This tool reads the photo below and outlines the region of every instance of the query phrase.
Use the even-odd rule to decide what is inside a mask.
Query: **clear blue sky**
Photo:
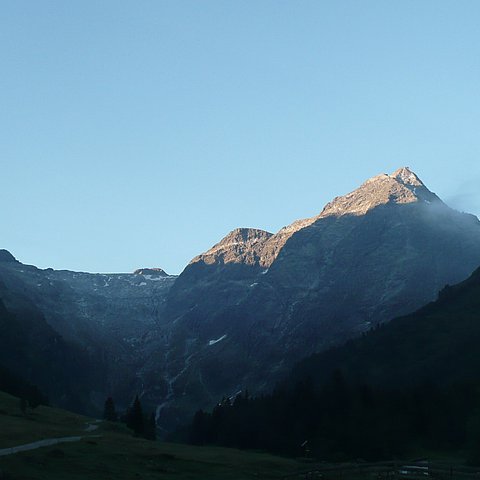
[[[159,266],[172,273],[179,273],[188,261],[237,226],[250,226],[275,231],[294,220],[317,214],[331,198],[353,189],[370,176],[408,165],[443,199],[461,209],[480,214],[480,20],[480,2],[428,0],[203,1],[3,0],[0,4],[0,74],[1,247],[8,249],[22,261],[40,266],[102,272],[129,271],[142,266]]]

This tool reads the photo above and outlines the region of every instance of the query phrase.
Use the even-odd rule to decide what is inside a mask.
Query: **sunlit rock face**
[[[443,286],[466,278],[480,263],[480,223],[476,217],[449,209],[410,169],[404,167],[391,174],[378,175],[368,180],[356,190],[327,204],[318,216],[298,221],[274,234],[254,229],[236,229],[203,255],[197,256],[182,273],[168,294],[166,304],[166,324],[170,324],[163,348],[171,352],[165,362],[163,376],[169,379],[169,393],[162,403],[160,418],[172,418],[193,402],[203,407],[246,387],[255,391],[271,388],[280,375],[301,357],[344,341],[398,315],[412,311],[434,298]]]
[[[270,233],[262,230],[249,228],[239,228],[232,231],[217,244],[206,252],[194,258],[189,264],[203,263],[207,265],[235,263],[255,266],[260,265],[264,265],[265,261],[262,255],[265,245],[273,235]]]

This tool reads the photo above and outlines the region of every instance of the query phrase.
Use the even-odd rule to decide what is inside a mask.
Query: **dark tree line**
[[[270,395],[254,398],[239,396],[232,402],[223,399],[209,414],[200,410],[196,413],[186,435],[189,442],[198,445],[210,444],[247,449],[259,449],[285,455],[298,456],[310,455],[320,459],[338,461],[350,459],[379,460],[404,456],[423,449],[442,451],[467,450],[473,463],[480,462],[480,384],[468,383],[442,388],[427,384],[399,389],[383,389],[362,385],[347,384],[340,372],[336,371],[327,383],[317,389],[307,380],[290,389],[278,389]]]
[[[444,289],[437,300],[408,315],[396,319],[340,346],[308,357],[297,364],[281,386],[269,395],[251,399],[239,398],[232,403],[224,400],[209,413],[197,412],[187,432],[181,434],[191,442],[197,444],[213,444],[244,448],[262,449],[289,455],[304,455],[308,449],[311,455],[321,459],[333,460],[362,458],[366,460],[384,459],[406,455],[416,455],[427,450],[467,453],[471,463],[480,464],[480,357],[479,352],[480,330],[480,268],[464,282]]]
[[[149,415],[144,414],[140,399],[137,394],[132,405],[127,410],[124,415],[120,416],[120,418],[116,410],[112,397],[108,397],[105,402],[103,419],[114,422],[120,420],[126,424],[133,432],[135,436],[139,436],[151,440],[156,440],[156,426],[155,415],[153,412]]]
[[[21,399],[25,406],[25,411],[27,406],[33,409],[40,405],[47,405],[49,404],[47,396],[35,385],[31,384],[15,374],[1,366],[0,367],[0,391],[8,393]]]

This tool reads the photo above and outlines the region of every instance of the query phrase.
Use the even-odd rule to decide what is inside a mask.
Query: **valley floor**
[[[0,480],[132,480],[136,479],[189,480],[233,480],[264,479],[303,480],[354,480],[378,478],[400,478],[404,480],[428,476],[434,478],[479,478],[480,470],[464,467],[458,459],[437,457],[427,468],[425,462],[390,462],[330,465],[323,463],[317,464],[260,453],[217,447],[197,447],[188,445],[149,441],[133,437],[128,429],[122,424],[99,421],[61,410],[41,406],[25,415],[21,412],[19,399],[0,392]]]
[[[91,419],[53,408],[39,407],[27,415],[21,413],[18,399],[0,392],[0,451],[32,443],[36,448],[0,456],[0,478],[18,480],[113,479],[117,480],[148,479],[175,479],[182,480],[279,478],[305,469],[301,462],[265,454],[213,447],[201,447],[149,441],[133,437],[123,425],[101,422],[93,434],[91,426],[97,426]],[[63,443],[50,444],[46,439],[74,439]]]

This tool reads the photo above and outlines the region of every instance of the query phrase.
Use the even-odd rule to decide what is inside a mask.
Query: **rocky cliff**
[[[162,311],[166,294],[177,277],[167,275],[162,269],[144,269],[132,274],[96,274],[48,269],[44,270],[18,262],[10,253],[3,250],[0,255],[0,299],[13,317],[22,320],[26,324],[32,323],[29,319],[38,319],[33,323],[43,325],[42,330],[47,338],[56,338],[70,354],[75,352],[75,370],[78,384],[82,385],[81,403],[70,394],[62,400],[62,386],[67,393],[72,389],[63,381],[58,381],[56,386],[45,382],[48,378],[44,374],[38,383],[46,393],[53,392],[51,401],[66,407],[98,414],[107,395],[114,395],[120,406],[126,406],[135,392],[142,393],[145,383],[154,383],[143,375],[142,368],[151,353],[148,349],[149,342],[162,318]],[[52,347],[42,339],[42,336],[16,336],[19,342],[18,349],[25,351],[32,350],[32,342],[37,339],[46,356],[37,359],[40,366],[51,353]],[[25,375],[25,371],[18,371],[34,384],[37,374]],[[0,340],[0,346],[5,349],[6,336]],[[16,364],[8,365],[15,370]],[[64,379],[69,376],[64,371]]]
[[[93,362],[100,378],[91,383],[88,394],[91,404],[101,405],[106,395],[114,395],[120,407],[125,405],[135,393],[140,394],[145,405],[157,406],[157,418],[160,426],[167,429],[179,423],[196,409],[211,406],[223,396],[230,396],[247,387],[256,392],[270,389],[298,359],[345,341],[397,316],[406,314],[434,299],[443,286],[461,281],[480,265],[480,223],[476,217],[450,209],[407,167],[393,173],[374,176],[353,192],[333,199],[317,216],[295,222],[274,234],[253,228],[237,228],[206,252],[194,258],[178,278],[168,275],[160,269],[140,269],[132,274],[91,274],[66,271],[42,270],[19,263],[7,252],[0,252],[0,280],[8,293],[0,298],[12,316],[22,312],[25,302],[34,305],[48,326],[68,346],[73,345],[89,357],[85,368]]]
[[[408,313],[434,299],[443,285],[465,279],[480,263],[480,223],[476,217],[452,210],[424,185],[417,175],[407,168],[402,168],[393,173],[375,176],[351,193],[334,199],[314,218],[298,221],[274,234],[252,229],[236,229],[206,253],[195,258],[180,276],[167,297],[166,317],[171,326],[164,348],[171,352],[165,360],[165,376],[172,380],[168,402],[163,405],[166,418],[189,407],[187,403],[203,405],[247,387],[256,391],[271,388],[280,375],[301,357],[342,342],[396,316]]]

